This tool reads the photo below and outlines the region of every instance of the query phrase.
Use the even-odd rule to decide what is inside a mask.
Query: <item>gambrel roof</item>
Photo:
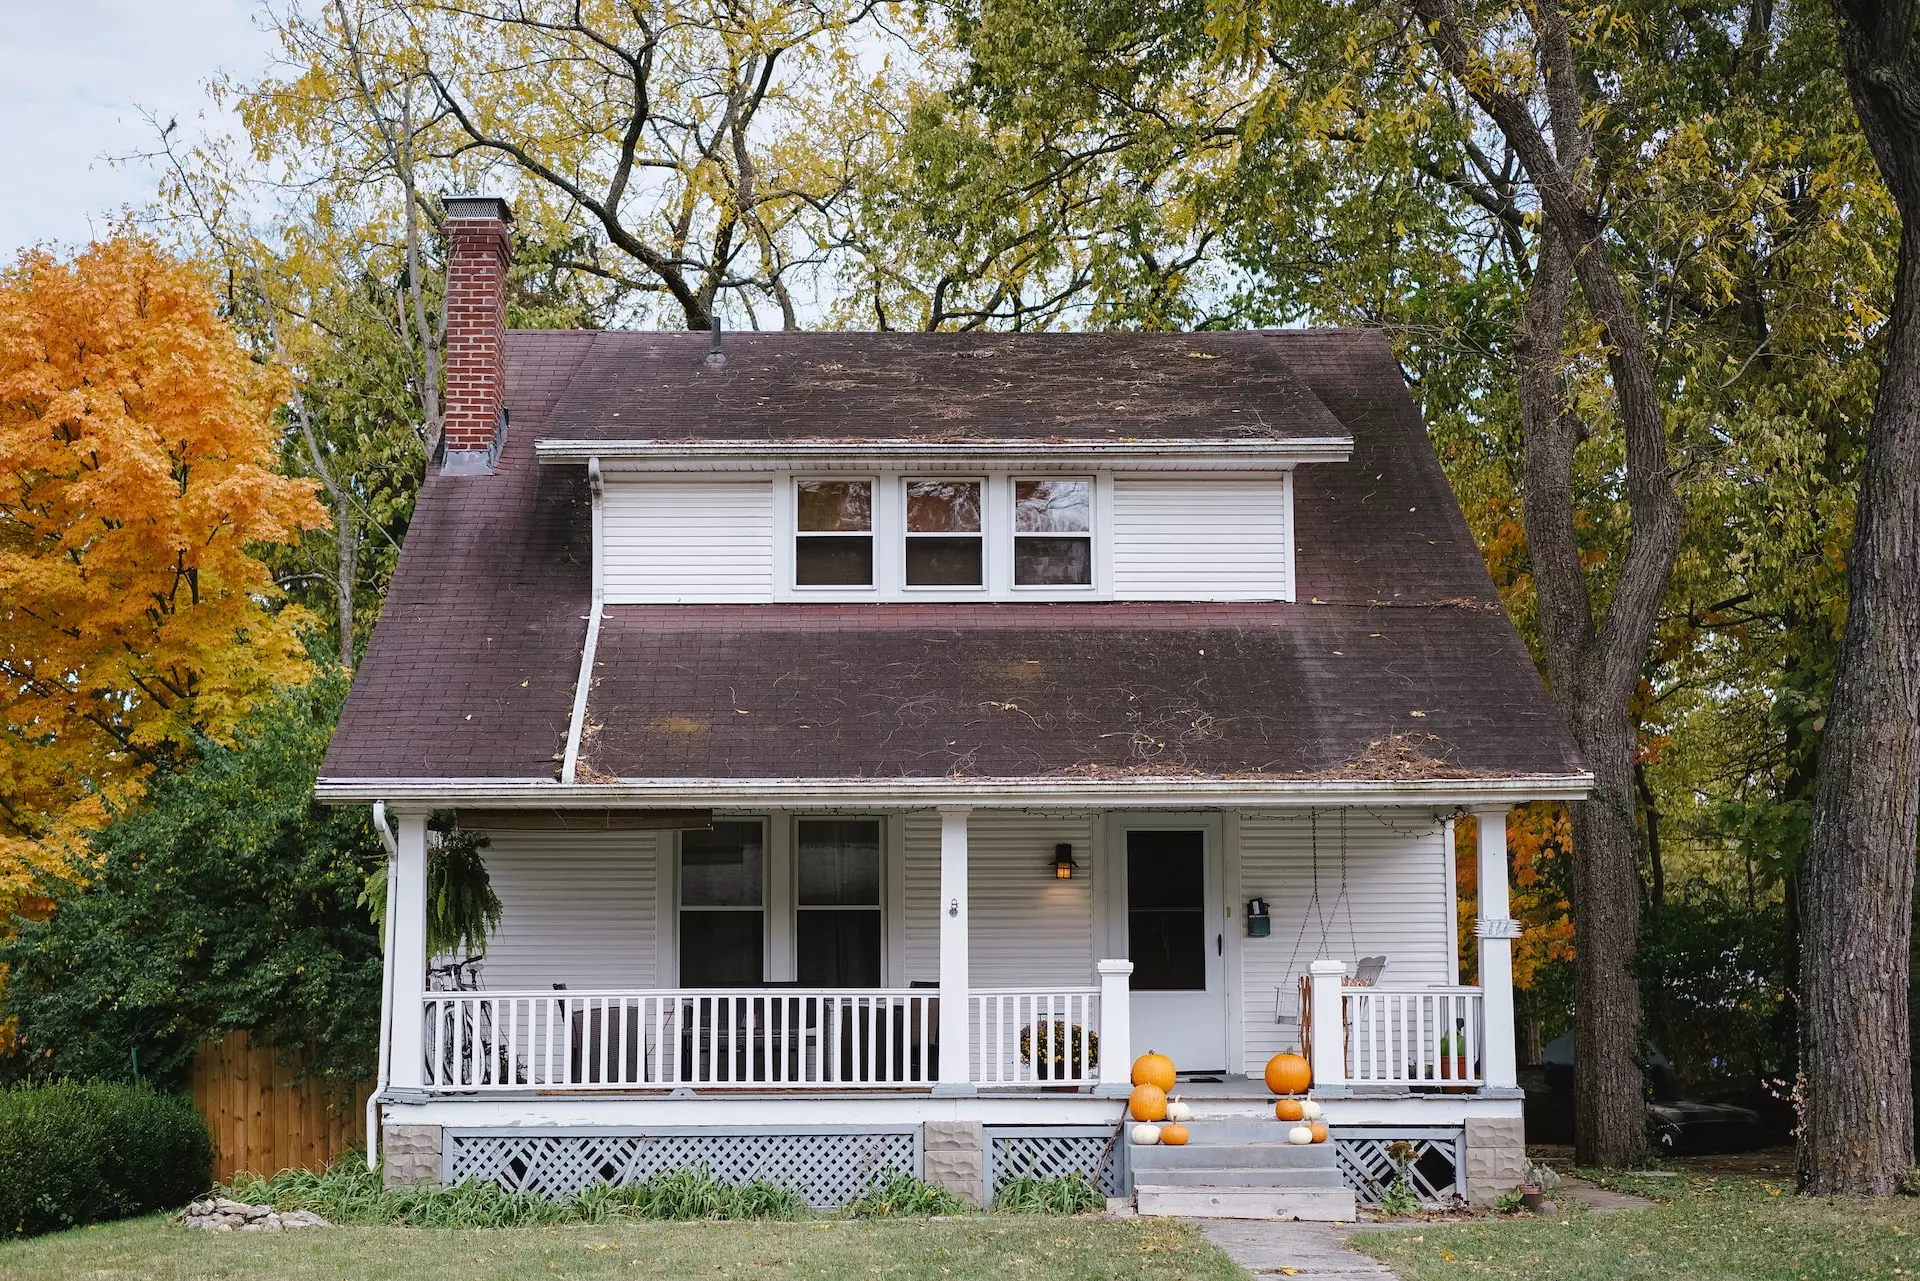
[[[537,464],[537,439],[1001,441],[1351,438],[1349,461],[1301,465],[1294,484],[1296,603],[1214,603],[614,605],[606,609],[585,723],[583,779],[1247,778],[1565,778],[1585,768],[1498,599],[1383,336],[1364,330],[1293,330],[1218,335],[727,335],[727,381],[699,379],[706,335],[515,331],[507,336],[508,435],[492,476],[429,476],[388,598],[322,769],[322,781],[555,779],[563,754],[591,596],[590,496],[583,466]]]

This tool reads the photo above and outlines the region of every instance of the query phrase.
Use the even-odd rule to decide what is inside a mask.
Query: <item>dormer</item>
[[[1294,598],[1293,478],[1297,466],[1344,462],[1352,439],[1259,334],[914,335],[907,334],[728,334],[720,362],[701,335],[619,335],[621,359],[597,366],[619,376],[579,381],[561,395],[535,452],[544,465],[591,465],[602,485],[595,573],[606,604],[809,602],[1286,601]]]

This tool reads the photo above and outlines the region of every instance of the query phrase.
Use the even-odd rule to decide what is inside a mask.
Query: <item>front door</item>
[[[1217,850],[1203,828],[1136,828],[1125,830],[1126,935],[1132,963],[1132,1031],[1135,1055],[1153,1050],[1170,1056],[1181,1073],[1222,1072],[1227,1062],[1226,1033],[1223,890]]]

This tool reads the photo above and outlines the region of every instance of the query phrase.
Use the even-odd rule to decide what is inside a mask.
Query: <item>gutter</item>
[[[1250,465],[1289,466],[1299,463],[1347,461],[1355,444],[1351,435],[1255,440],[1228,438],[1205,440],[1128,439],[1073,441],[930,442],[911,440],[871,440],[770,442],[765,440],[538,439],[535,456],[540,463],[616,462],[619,470],[687,470],[691,464],[709,470],[721,462],[752,469],[807,469],[829,463],[839,466],[885,466],[906,461],[991,463],[999,460],[1020,467],[1042,460],[1050,465],[1077,462],[1113,467],[1139,462],[1159,469],[1184,460],[1191,470],[1246,471]]]
[[[604,607],[603,539],[604,531],[603,495],[604,489],[598,457],[588,457],[587,469],[592,498],[591,538],[592,542],[592,588],[591,607],[571,714],[560,781],[564,785],[575,785],[584,724]]]
[[[378,1108],[388,1088],[390,1077],[390,1043],[394,971],[393,944],[394,919],[391,907],[397,887],[397,843],[386,819],[386,808],[383,800],[374,800],[372,810],[373,823],[387,855],[387,888],[386,907],[383,911],[383,980],[376,1085],[366,1104],[366,1157],[370,1171],[378,1165]]]
[[[1083,809],[1092,807],[1183,809],[1229,804],[1253,809],[1381,805],[1514,805],[1537,800],[1583,800],[1595,783],[1591,772],[1484,777],[1377,780],[1152,776],[1017,778],[629,778],[606,783],[556,783],[550,779],[440,778],[367,780],[320,779],[315,790],[319,800],[336,804],[364,803],[381,798],[424,806],[462,805],[492,808],[778,808],[794,805],[906,810],[941,806]]]

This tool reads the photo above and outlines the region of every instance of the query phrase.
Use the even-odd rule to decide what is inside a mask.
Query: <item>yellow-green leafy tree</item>
[[[119,234],[67,259],[32,249],[0,273],[0,920],[30,893],[37,870],[73,870],[88,831],[138,799],[151,773],[179,768],[203,738],[226,741],[240,716],[280,687],[310,674],[298,631],[310,620],[284,605],[257,551],[326,523],[310,483],[276,473],[283,377],[248,358],[220,316],[202,272],[135,234]]]

